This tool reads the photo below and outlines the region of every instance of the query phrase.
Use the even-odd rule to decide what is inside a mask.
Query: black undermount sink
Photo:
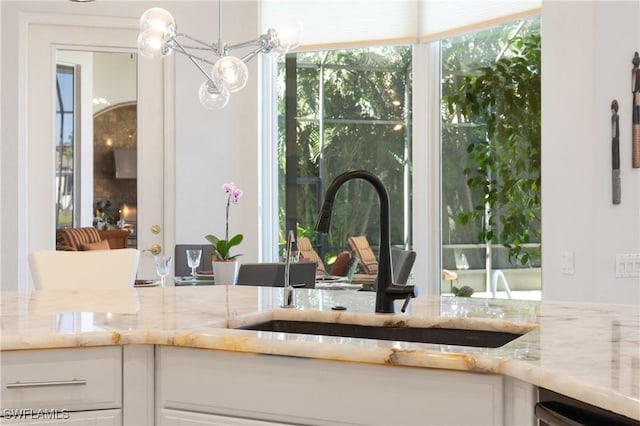
[[[496,331],[474,330],[446,328],[425,327],[369,326],[354,324],[285,320],[272,320],[242,327],[239,329],[276,332],[358,338],[439,344],[492,348],[499,347],[523,335],[522,334]]]

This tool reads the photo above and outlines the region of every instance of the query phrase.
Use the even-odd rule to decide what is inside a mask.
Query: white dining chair
[[[57,251],[53,250],[35,251],[29,254],[29,264],[36,290],[70,290],[93,289],[117,289],[132,288],[135,281],[140,255],[138,250],[130,248],[114,250],[71,251]]]

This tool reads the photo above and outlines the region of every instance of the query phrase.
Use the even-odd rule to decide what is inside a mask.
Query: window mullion
[[[298,171],[297,160],[298,156],[297,137],[297,60],[295,54],[290,54],[286,56],[286,71],[285,84],[286,88],[285,111],[286,118],[285,122],[286,132],[286,173],[285,177],[286,187],[285,201],[286,205],[285,234],[290,230],[296,232],[297,226],[297,185]]]

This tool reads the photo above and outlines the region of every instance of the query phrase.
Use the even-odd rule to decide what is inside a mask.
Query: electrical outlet
[[[574,253],[571,251],[560,251],[560,273],[568,275],[572,275],[575,273],[574,268]]]
[[[615,273],[615,278],[625,278],[640,277],[640,254],[616,254]]]

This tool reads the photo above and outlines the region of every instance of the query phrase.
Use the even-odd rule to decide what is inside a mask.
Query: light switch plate
[[[625,278],[640,277],[640,254],[616,254],[615,273],[615,278]]]
[[[574,266],[574,252],[570,251],[560,251],[560,273],[568,275],[572,275],[575,273]]]

